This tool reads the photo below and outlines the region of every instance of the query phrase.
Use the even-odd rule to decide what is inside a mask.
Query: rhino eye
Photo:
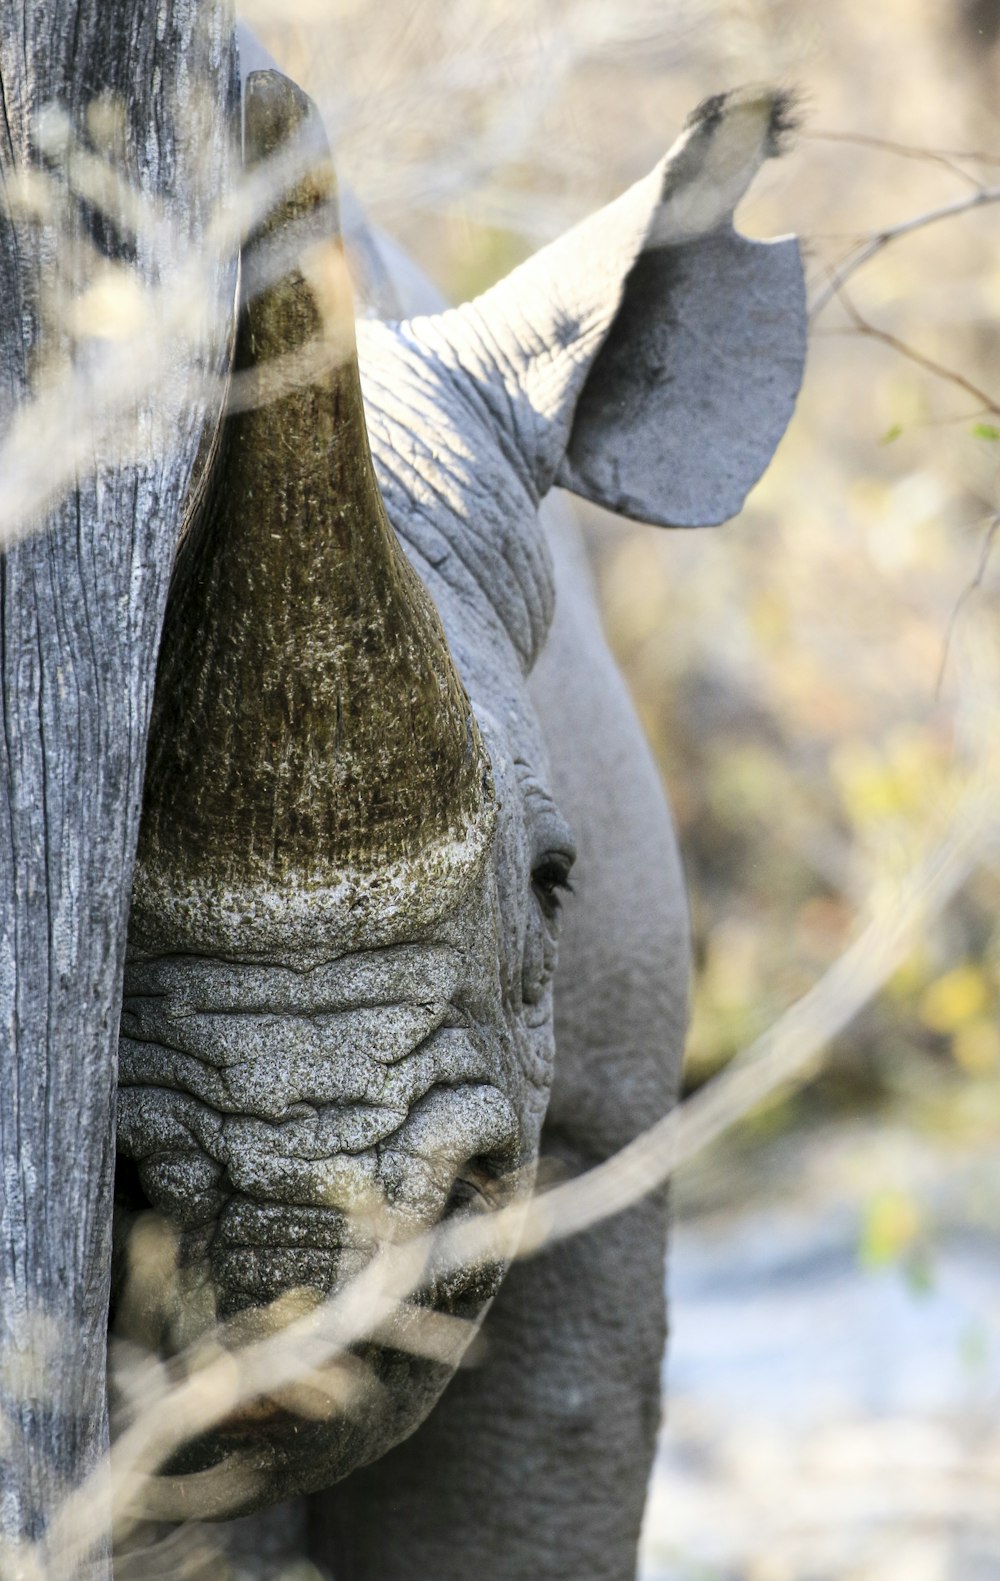
[[[573,892],[569,877],[573,864],[573,857],[564,851],[548,851],[537,861],[532,871],[532,887],[546,916],[552,918],[558,914],[561,904],[559,891]]]

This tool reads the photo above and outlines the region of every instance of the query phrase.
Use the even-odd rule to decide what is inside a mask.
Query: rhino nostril
[[[115,1204],[120,1210],[135,1214],[150,1210],[153,1206],[142,1185],[137,1161],[119,1152],[116,1157],[114,1182]]]
[[[469,1213],[476,1214],[488,1211],[488,1205],[484,1196],[475,1184],[460,1177],[453,1184],[442,1214],[442,1221],[458,1215]]]
[[[491,1211],[494,1207],[499,1205],[499,1185],[495,1170],[486,1159],[473,1158],[459,1171],[454,1180],[442,1214],[443,1220],[461,1213],[477,1214]]]

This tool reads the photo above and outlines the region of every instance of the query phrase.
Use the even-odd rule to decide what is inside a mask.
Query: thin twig
[[[980,189],[984,185],[978,178],[957,163],[956,159],[978,160],[981,156],[974,154],[968,155],[902,143],[892,140],[859,133],[812,130],[801,133],[804,139],[839,142],[868,147],[925,163],[938,163],[954,175]]]
[[[945,635],[940,666],[935,689],[935,697],[940,698],[955,629],[964,607],[983,584],[993,547],[1000,529],[1000,511],[993,514],[981,546],[979,560],[974,576],[961,593],[950,615]]]
[[[882,149],[907,157],[936,161],[964,160],[971,162],[1000,165],[1000,154],[974,150],[928,148],[861,133],[815,129],[809,129],[800,133],[800,137],[828,141],[837,141]]]
[[[942,221],[1000,201],[1000,185],[981,187],[969,196],[915,216],[894,226],[886,228],[871,237],[849,261],[835,271],[827,286],[810,309],[810,319],[815,319],[838,294],[844,282],[891,243],[903,237]]]
[[[1000,403],[956,370],[949,368],[903,341],[898,337],[865,319],[848,295],[841,280],[836,286],[836,293],[852,321],[851,327],[845,330],[834,328],[829,333],[857,333],[874,338],[889,346],[899,354],[936,376],[959,387],[982,403],[982,408],[996,415],[1000,415]]]

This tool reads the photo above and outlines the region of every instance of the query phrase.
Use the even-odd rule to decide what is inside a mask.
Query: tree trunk
[[[230,246],[207,228],[229,183],[237,99],[231,8],[224,0],[79,0],[75,3],[0,0],[0,532],[0,831],[0,1539],[14,1545],[41,1539],[46,1575],[108,1576],[106,1490],[96,1489],[102,1533],[88,1556],[55,1553],[45,1537],[62,1497],[99,1463],[107,1445],[105,1350],[109,1283],[117,1041],[124,945],[157,646],[176,539],[218,424],[236,284]],[[8,1549],[0,1571],[17,1575],[19,1564]],[[56,102],[66,117],[38,113]],[[184,270],[189,299],[179,308]]]

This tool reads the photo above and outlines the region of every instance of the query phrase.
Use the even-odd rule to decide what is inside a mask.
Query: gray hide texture
[[[0,1538],[41,1538],[61,1496],[89,1471],[106,1447],[105,1355],[110,1257],[117,1029],[127,916],[157,644],[175,545],[200,453],[219,424],[218,396],[192,398],[189,376],[224,372],[237,262],[204,255],[199,288],[205,335],[152,360],[160,376],[125,402],[117,447],[99,427],[68,486],[0,560],[0,1287]],[[126,260],[143,290],[170,280],[172,259],[205,247],[207,225],[231,180],[229,122],[238,91],[228,7],[172,0],[155,7],[123,0],[40,6],[0,0],[0,437],[7,439],[18,408],[45,384],[66,391],[65,432],[43,440],[44,456],[17,453],[0,489],[57,459],[101,409],[120,348],[63,316],[112,260]],[[59,150],[42,158],[34,145],[40,110],[57,102],[78,137],[101,94],[122,107],[122,122],[101,155],[160,215],[137,239],[113,198],[103,219],[78,194],[87,172],[67,170]],[[48,1577],[109,1575],[107,1552],[97,1551],[90,1562],[41,1557]],[[32,167],[51,176],[49,206],[19,206],[20,178]]]
[[[558,483],[627,517],[681,527],[721,524],[739,511],[749,486],[761,475],[788,420],[800,369],[798,348],[789,344],[787,307],[801,292],[801,267],[795,243],[772,243],[768,250],[722,227],[695,245],[646,252],[634,267],[614,333],[599,353],[577,405],[570,443],[557,475]],[[711,486],[706,488],[705,448],[713,454]],[[713,353],[706,356],[705,327],[712,331]],[[666,304],[666,314],[654,312],[653,304]]]
[[[633,1576],[646,1486],[659,1418],[659,1378],[664,1336],[664,1201],[659,1194],[628,1214],[511,1269],[490,1314],[477,1363],[458,1374],[425,1426],[383,1459],[312,1503],[313,1546],[341,1581],[378,1576],[396,1581],[476,1573],[512,1579],[624,1581]],[[683,876],[663,792],[623,684],[603,639],[582,544],[564,502],[551,495],[539,513],[554,571],[555,614],[528,683],[551,763],[550,789],[576,836],[574,891],[565,908],[555,995],[556,1067],[540,1151],[547,1168],[572,1174],[612,1155],[667,1109],[675,1098],[687,1018],[689,943]],[[617,458],[596,420],[603,393],[598,371],[605,359],[615,364],[635,422],[642,418],[645,447],[620,451],[637,513],[656,520],[711,521],[737,508],[787,421],[801,372],[804,307],[800,264],[793,241],[763,246],[739,238],[727,224],[704,238],[641,256],[574,414],[569,447],[598,478]],[[441,348],[438,325],[461,342],[461,365],[479,370],[483,342],[497,346],[488,379],[517,367],[519,391],[535,383],[521,347],[500,340],[499,298],[513,323],[533,312],[527,348],[555,337],[551,324],[594,317],[593,299],[567,306],[563,292],[592,290],[597,250],[581,233],[615,233],[605,210],[473,305],[410,332]],[[548,399],[526,414],[500,409],[502,429],[545,435],[541,482],[552,464],[551,432],[566,432],[566,391],[581,388],[580,368],[550,371],[538,355]],[[383,253],[398,297],[428,312],[427,284],[388,250]],[[690,452],[666,478],[654,471],[662,455],[677,457],[675,391],[685,385],[696,409],[680,413]],[[385,385],[369,401],[372,433],[384,435]],[[398,461],[384,459],[383,489],[391,499]],[[735,461],[726,447],[734,427],[746,434]],[[610,394],[603,406],[609,427],[622,438]],[[649,295],[655,281],[675,283],[675,294]],[[638,359],[637,382],[628,386],[628,354]],[[601,485],[578,490],[610,504]],[[394,448],[375,440],[376,462]],[[639,206],[636,189],[618,207]],[[632,238],[650,220],[633,218]],[[508,621],[525,605],[512,600]]]
[[[394,1205],[415,1228],[446,1211],[449,1182],[466,1185],[463,1105],[472,1107],[498,1196],[523,1187],[539,1154],[564,1175],[606,1158],[660,1115],[674,1099],[687,1010],[688,946],[683,881],[668,812],[622,684],[603,642],[582,549],[563,511],[541,502],[555,480],[656,522],[711,522],[733,512],[763,468],[794,406],[804,347],[803,285],[794,242],[751,244],[731,232],[731,211],[763,159],[776,152],[787,118],[784,97],[756,90],[707,102],[653,175],[469,305],[394,322],[359,321],[358,349],[372,457],[389,520],[434,603],[491,760],[496,820],[480,870],[436,900],[407,934],[405,913],[380,920],[374,891],[363,938],[327,917],[308,941],[281,926],[281,896],[251,915],[253,956],[238,958],[236,926],[218,960],[137,951],[126,999],[123,1144],[154,1204],[189,1226],[191,1258],[206,1257],[231,1309],[300,1281],[333,1289],[371,1250],[344,1238],[343,1204],[393,1183]],[[661,1198],[508,1271],[474,1356],[415,1433],[447,1379],[395,1354],[367,1356],[382,1385],[353,1422],[232,1423],[172,1470],[199,1470],[239,1445],[255,1467],[245,1508],[309,1491],[308,1504],[236,1524],[234,1538],[250,1555],[287,1534],[343,1581],[457,1581],[477,1572],[500,1581],[625,1581],[633,1574],[645,1485],[658,1420],[665,1216]],[[386,248],[372,274],[371,299],[409,301],[414,277]],[[379,243],[356,217],[347,245],[361,261]],[[454,1310],[478,1323],[492,1291],[471,1291]],[[244,1296],[220,1268],[228,1245],[238,1253]],[[558,900],[575,846],[574,894]],[[299,1239],[302,1203],[312,1212],[310,1238]],[[491,1138],[487,1109],[504,1120]]]

